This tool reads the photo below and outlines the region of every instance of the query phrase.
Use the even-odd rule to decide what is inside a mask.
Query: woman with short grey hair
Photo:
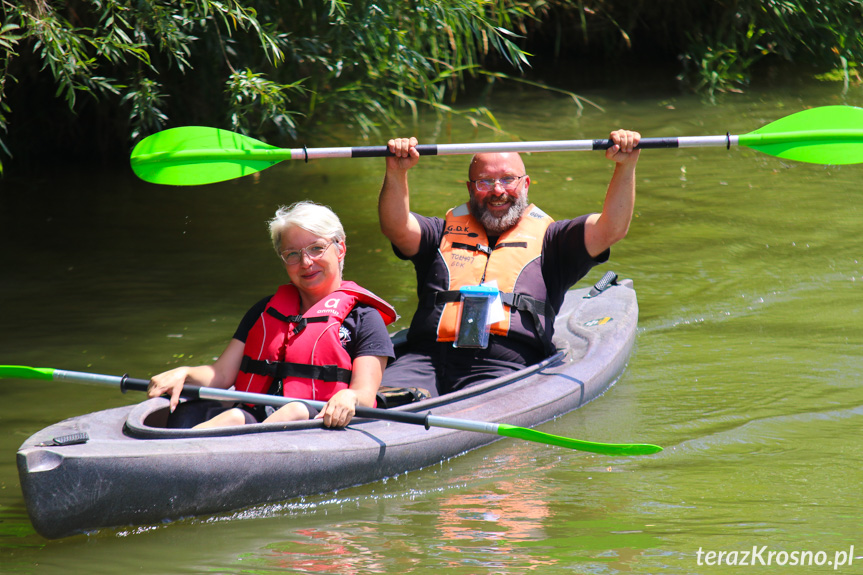
[[[213,364],[194,367],[179,367],[152,377],[148,392],[151,398],[170,394],[170,426],[203,428],[320,418],[326,426],[343,427],[349,423],[357,406],[374,407],[384,368],[395,352],[385,327],[397,318],[395,310],[379,297],[342,277],[347,248],[344,228],[335,213],[328,207],[306,201],[280,208],[268,225],[273,245],[285,268],[290,281],[248,310],[223,354]],[[239,391],[275,394],[299,399],[278,409],[242,404],[226,409],[218,405],[189,402],[178,409],[180,394],[185,383],[226,389],[233,386]],[[305,403],[303,399],[327,401],[320,413]]]

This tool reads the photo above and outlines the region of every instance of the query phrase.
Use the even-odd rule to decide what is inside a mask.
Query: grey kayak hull
[[[37,532],[49,539],[110,527],[151,524],[186,517],[212,514],[365,484],[431,465],[501,438],[486,434],[356,418],[345,430],[324,429],[319,421],[246,426],[209,432],[163,429],[167,400],[159,397],[134,405],[74,417],[43,429],[24,442],[16,456],[27,511]],[[558,353],[539,364],[462,391],[397,408],[454,418],[532,427],[573,410],[596,398],[612,385],[624,369],[635,339],[638,309],[633,283],[624,281],[594,298],[585,298],[588,289],[570,290],[554,326]],[[90,437],[85,444],[43,447],[54,438],[84,432]]]

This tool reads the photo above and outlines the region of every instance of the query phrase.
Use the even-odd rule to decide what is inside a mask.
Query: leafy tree
[[[381,121],[396,122],[404,106],[414,109],[420,104],[443,108],[445,97],[462,86],[466,74],[476,74],[485,58],[500,58],[518,69],[526,63],[526,54],[514,43],[513,22],[531,17],[521,2],[474,0],[351,0],[301,0],[241,2],[237,0],[71,0],[49,3],[45,0],[2,1],[0,80],[0,131],[16,127],[18,107],[27,108],[34,104],[24,87],[54,85],[55,94],[78,119],[85,118],[96,138],[113,144],[122,132],[133,141],[173,124],[200,123],[225,126],[263,138],[296,138],[304,128],[335,115],[352,120],[364,134],[376,129]],[[475,121],[494,120],[486,109],[468,111]],[[2,152],[15,152],[0,139]],[[65,123],[76,119],[67,113]]]
[[[539,20],[527,24],[536,28],[529,36],[542,36],[547,45],[553,45],[555,57],[570,58],[577,54],[642,56],[649,53],[652,60],[673,59],[683,64],[678,77],[688,87],[711,98],[718,92],[738,92],[745,88],[761,65],[787,64],[830,72],[822,77],[844,81],[847,90],[852,82],[860,83],[860,66],[863,60],[863,0],[669,0],[647,1],[593,0],[549,0],[543,4]]]

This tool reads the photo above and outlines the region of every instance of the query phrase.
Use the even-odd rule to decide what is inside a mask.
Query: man
[[[637,132],[621,130],[610,133],[614,145],[606,151],[606,157],[616,163],[601,213],[555,222],[527,200],[530,178],[519,155],[514,153],[476,154],[470,163],[468,183],[469,203],[449,211],[445,220],[418,215],[410,211],[408,173],[419,161],[416,138],[391,139],[387,144],[394,156],[386,159],[386,173],[379,199],[379,215],[382,232],[391,241],[396,256],[413,262],[417,274],[419,303],[408,333],[409,352],[389,366],[384,373],[383,385],[423,387],[433,393],[443,394],[511,372],[545,358],[554,350],[551,341],[554,318],[561,306],[566,291],[595,265],[607,261],[610,247],[626,235],[633,215],[635,195],[635,170],[639,155]],[[462,317],[462,287],[491,284],[499,288],[503,309],[499,303],[491,303],[490,335],[486,347],[459,346],[458,328],[473,320]]]

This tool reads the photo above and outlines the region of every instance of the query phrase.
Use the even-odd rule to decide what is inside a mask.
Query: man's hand
[[[387,171],[401,171],[405,172],[415,166],[418,162],[420,154],[416,149],[418,142],[414,136],[410,138],[402,138],[392,139],[388,141],[388,148],[394,155],[386,158],[386,165]]]
[[[635,149],[639,142],[641,137],[640,133],[627,130],[618,130],[610,133],[610,138],[615,144],[606,150],[606,158],[614,161],[619,164],[633,166],[637,163],[640,151]]]

